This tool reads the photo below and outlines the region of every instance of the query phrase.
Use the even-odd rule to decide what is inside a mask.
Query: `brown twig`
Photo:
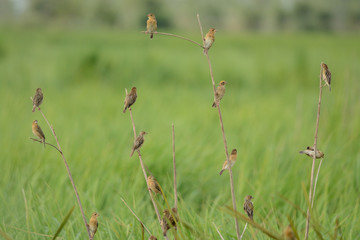
[[[320,111],[321,103],[322,91],[322,87],[321,68],[320,71],[320,78],[319,89],[320,87],[319,93],[319,97],[317,115],[316,124],[314,140],[314,153],[312,166],[311,173],[310,185],[309,196],[309,204],[307,212],[306,227],[305,236],[305,240],[307,240],[308,239],[310,222],[310,208],[312,208],[312,204],[311,206],[313,196],[312,193],[314,177],[314,172],[316,157],[317,147],[318,131],[319,125]]]
[[[61,155],[64,162],[65,166],[67,170],[68,175],[74,190],[77,200],[79,206],[83,219],[85,226],[87,230],[89,239],[91,240],[93,239],[91,236],[88,223],[87,222],[83,209],[78,192],[71,174],[68,164],[62,151],[57,137],[53,127],[49,122],[42,111],[39,109],[40,112],[47,123],[52,132],[53,135],[57,143],[58,149],[57,149]]]
[[[213,224],[215,228],[221,239],[221,240],[225,240],[224,239],[221,233],[215,223],[213,221]]]
[[[206,57],[208,62],[213,89],[214,95],[214,102],[215,102],[217,106],[220,124],[222,133],[225,151],[226,158],[229,168],[230,184],[231,188],[232,202],[233,206],[233,210],[236,211],[236,201],[234,187],[232,171],[231,165],[229,161],[228,147],[224,128],[222,116],[219,101],[216,101],[216,92],[215,83],[214,79],[213,72],[208,52],[205,52]],[[235,224],[237,235],[237,239],[240,240],[240,230],[238,222],[238,220],[235,216]],[[197,14],[197,17],[200,28],[203,41],[203,44],[205,44],[204,41],[202,27],[200,20],[199,14]]]
[[[201,48],[205,48],[202,45],[188,38],[181,36],[169,33],[161,32],[154,32],[153,34],[163,35],[170,36],[182,39],[188,41],[197,45],[201,47]],[[147,31],[146,31],[142,31],[140,32],[147,33]]]
[[[174,124],[172,124],[172,143],[173,159],[173,164],[174,180],[174,206],[177,211],[178,207],[177,204],[178,202],[177,188],[176,175],[176,168],[175,151],[175,135]]]
[[[62,152],[54,145],[47,142],[45,142],[45,145],[46,144],[53,147],[54,148],[61,154]],[[36,142],[38,142],[42,144],[43,144],[43,142],[40,140],[30,137],[30,139]]]

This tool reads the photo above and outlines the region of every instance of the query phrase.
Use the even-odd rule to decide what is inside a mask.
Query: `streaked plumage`
[[[161,220],[161,227],[163,231],[163,235],[166,236],[167,232],[170,228],[174,226],[175,229],[177,229],[177,225],[176,224],[179,220],[176,208],[172,208],[172,213],[170,213],[170,211],[168,209],[164,210],[163,214],[163,218]],[[174,218],[175,216],[175,220]]]
[[[147,182],[148,188],[156,194],[161,194],[161,189],[158,182],[157,181],[152,175],[149,175],[147,178]]]
[[[215,32],[216,32],[215,28],[210,28],[209,31],[204,38],[204,45],[205,49],[204,50],[204,54],[207,54],[208,52],[208,51],[214,42],[215,40]]]
[[[229,157],[230,166],[233,167],[234,163],[235,164],[237,157],[237,150],[235,149],[233,149],[230,156]],[[222,169],[219,174],[219,175],[223,175],[222,174],[225,170],[229,169],[229,166],[227,161],[226,159],[223,165]]]
[[[216,90],[215,93],[215,100],[212,106],[216,108],[216,102],[220,102],[220,100],[224,97],[225,93],[225,85],[228,83],[225,81],[220,81],[219,85]]]
[[[286,229],[285,227],[284,234],[283,233],[285,240],[296,240],[295,234],[294,233],[290,225],[289,226],[288,225]]]
[[[245,212],[252,221],[253,219],[253,213],[254,207],[252,202],[250,201],[254,198],[250,195],[246,196],[245,199],[244,205],[243,207]]]
[[[130,90],[132,91],[126,95],[124,103],[124,108],[123,113],[127,112],[126,111],[126,109],[130,108],[135,102],[137,98],[137,89],[138,88],[134,87]]]
[[[155,15],[152,13],[150,13],[146,16],[148,16],[147,25],[147,33],[150,33],[150,39],[154,38],[153,37],[153,33],[157,31],[157,21]]]
[[[45,136],[42,130],[38,124],[38,121],[36,120],[34,120],[32,124],[32,130],[33,134],[39,138],[43,143],[45,148]]]
[[[299,152],[301,154],[305,154],[310,157],[313,158],[314,156],[314,147],[310,146],[309,146],[306,148],[307,149]],[[324,157],[324,153],[322,152],[318,149],[317,149],[316,153],[316,157],[317,159],[322,158]]]
[[[89,223],[89,228],[91,236],[94,237],[95,233],[96,233],[98,228],[98,224],[97,217],[99,217],[99,214],[95,212],[94,212],[91,217]]]
[[[157,238],[156,237],[152,235],[153,236],[150,236],[148,240],[157,240]]]
[[[322,71],[322,78],[324,81],[327,86],[328,84],[329,90],[330,92],[331,90],[331,73],[329,69],[328,68],[327,64],[323,63],[321,63]]]
[[[144,142],[144,135],[148,133],[144,131],[141,131],[138,137],[135,139],[132,149],[130,156],[131,158],[133,155],[134,151],[135,151],[141,148],[141,147]]]
[[[33,107],[32,112],[35,112],[35,109],[40,106],[43,100],[43,95],[42,90],[41,88],[37,88],[36,92],[33,98]]]

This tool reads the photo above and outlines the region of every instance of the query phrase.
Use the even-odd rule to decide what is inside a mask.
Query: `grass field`
[[[158,35],[151,41],[143,34],[106,30],[82,31],[70,30],[2,29],[0,33],[0,170],[0,229],[14,239],[50,239],[26,231],[53,235],[68,211],[75,205],[75,210],[60,236],[64,239],[86,239],[86,233],[73,191],[60,155],[53,149],[31,141],[31,122],[37,118],[49,143],[56,143],[40,112],[31,113],[31,99],[37,87],[42,87],[45,97],[41,108],[54,127],[70,167],[88,219],[93,211],[100,213],[98,232],[94,239],[141,239],[141,229],[139,224],[120,200],[122,195],[152,232],[161,240],[161,232],[150,200],[137,156],[129,158],[133,137],[129,114],[122,113],[125,88],[138,87],[138,100],[132,108],[137,129],[149,132],[142,149],[144,162],[162,185],[169,201],[173,202],[171,124],[175,124],[180,218],[195,229],[195,234],[185,227],[179,228],[185,239],[220,239],[213,225],[213,221],[226,239],[236,239],[234,219],[221,208],[232,205],[228,173],[218,176],[225,157],[217,111],[211,108],[213,97],[207,60],[198,46],[178,39]],[[288,215],[292,218],[303,239],[305,228],[305,219],[300,212],[278,196],[284,196],[305,211],[307,207],[302,185],[308,190],[310,179],[311,159],[297,153],[313,143],[317,105],[320,62],[325,61],[332,72],[332,93],[324,88],[320,121],[318,147],[326,153],[319,179],[315,204],[315,212],[326,240],[333,234],[336,218],[339,217],[343,239],[359,239],[360,169],[360,94],[360,48],[358,35],[314,35],[296,34],[264,35],[244,34],[234,35],[218,32],[215,44],[210,52],[216,83],[224,79],[228,82],[226,95],[221,103],[229,149],[238,148],[239,156],[233,170],[238,209],[241,213],[244,196],[253,194],[255,207],[254,220],[265,227],[279,234],[289,224]],[[245,233],[245,239],[269,239],[251,226]],[[199,34],[182,34],[200,42]],[[316,233],[311,229],[309,239],[316,239]],[[159,206],[164,207],[162,199],[158,196]],[[240,221],[240,228],[244,228],[244,222]]]

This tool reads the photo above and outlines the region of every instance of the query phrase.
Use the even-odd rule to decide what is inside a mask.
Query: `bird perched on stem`
[[[38,124],[38,121],[36,120],[34,120],[32,124],[32,130],[33,134],[39,138],[40,138],[41,142],[43,142],[45,148],[45,136],[42,130]]]
[[[235,149],[233,149],[230,156],[229,157],[230,166],[233,167],[234,163],[235,164],[237,157],[237,150]],[[219,175],[223,175],[222,174],[225,170],[229,169],[228,161],[226,159],[223,165],[222,169],[219,174]]]
[[[306,148],[307,149],[299,152],[301,154],[305,154],[310,157],[313,158],[314,156],[314,148],[313,146],[309,146]],[[317,159],[322,158],[324,157],[324,153],[317,149],[316,153],[316,157]]]
[[[146,16],[148,16],[147,25],[147,33],[150,33],[150,39],[154,38],[153,37],[153,33],[157,31],[157,21],[155,15],[152,13],[150,13]]]
[[[173,208],[171,209],[172,213],[170,213],[170,211],[168,209],[164,210],[163,215],[163,217],[161,221],[161,227],[163,231],[164,236],[166,236],[167,232],[170,228],[174,226],[175,230],[177,229],[177,225],[176,224],[179,220],[176,208]]]
[[[330,87],[331,81],[331,73],[329,69],[328,68],[327,64],[323,63],[321,63],[322,72],[321,76],[322,74],[322,80],[324,80],[326,86],[327,84],[329,88],[329,91],[331,91],[331,85]]]
[[[42,90],[41,88],[37,88],[36,91],[36,92],[32,100],[33,102],[33,107],[32,112],[35,112],[36,107],[38,107],[38,109],[41,104],[43,100],[43,95]]]
[[[155,193],[156,194],[161,194],[161,189],[159,184],[155,178],[151,175],[150,174],[147,178],[147,182],[148,188],[149,189]]]
[[[250,219],[253,220],[253,213],[254,207],[252,202],[250,201],[254,198],[250,195],[247,195],[245,198],[244,207],[243,205],[244,210]]]
[[[124,103],[124,108],[123,113],[127,112],[126,111],[126,109],[130,108],[135,102],[137,98],[137,89],[138,88],[134,87],[130,90],[132,91],[126,95]]]
[[[215,32],[216,32],[215,28],[210,28],[208,33],[205,35],[204,42],[204,53],[205,55],[209,52],[208,51],[214,42],[215,40]]]
[[[93,212],[89,222],[89,228],[92,239],[97,231],[98,225],[97,217],[99,217],[99,214],[95,212]]]
[[[220,81],[219,85],[216,90],[215,93],[215,100],[212,106],[216,108],[216,102],[218,102],[218,104],[223,97],[224,97],[225,93],[225,86],[227,83],[228,82],[221,80],[223,81]]]
[[[288,225],[287,228],[286,227],[283,233],[285,240],[296,240],[295,234],[294,233],[291,227],[291,225]]]
[[[145,132],[146,131],[141,131],[138,137],[135,139],[132,149],[130,156],[131,158],[133,155],[134,151],[135,151],[141,148],[141,147],[144,142],[144,135],[149,133]]]

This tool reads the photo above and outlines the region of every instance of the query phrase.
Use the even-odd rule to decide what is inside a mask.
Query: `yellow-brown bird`
[[[310,157],[313,158],[314,156],[314,148],[313,146],[309,146],[306,148],[307,149],[299,152],[301,154],[305,154]],[[324,153],[317,149],[316,153],[316,157],[317,159],[322,158],[324,157]]]
[[[225,86],[227,83],[228,82],[221,80],[223,81],[220,81],[219,85],[216,90],[215,93],[215,100],[212,106],[216,108],[216,102],[219,102],[220,104],[220,100],[224,97],[225,93]]]
[[[155,15],[152,13],[150,13],[146,16],[148,16],[147,25],[147,33],[150,33],[150,39],[154,38],[153,37],[153,33],[157,31],[157,21]]]
[[[43,100],[43,95],[42,90],[41,88],[37,88],[36,91],[36,92],[33,98],[33,107],[32,112],[35,112],[36,107],[38,107],[38,109],[41,104]]]
[[[295,234],[294,233],[290,225],[288,227],[287,225],[287,229],[286,227],[283,234],[285,239],[286,240],[296,240]]]
[[[147,181],[148,189],[149,189],[155,193],[156,194],[161,194],[161,189],[158,182],[157,181],[152,175],[150,175],[147,177]]]
[[[235,149],[233,149],[230,156],[229,157],[230,166],[233,167],[234,163],[235,164],[237,157],[237,150]],[[219,174],[219,175],[223,175],[222,174],[225,170],[229,169],[229,166],[227,161],[226,159],[223,165],[222,169]]]
[[[244,207],[243,205],[244,210],[250,219],[253,220],[253,213],[254,207],[252,202],[250,201],[254,198],[250,195],[247,195],[245,198]]]
[[[98,227],[98,222],[97,217],[99,217],[99,214],[95,212],[93,212],[89,222],[89,228],[92,239],[97,231]]]
[[[331,73],[329,69],[328,68],[327,64],[323,63],[321,63],[322,71],[322,78],[324,81],[326,86],[327,84],[329,88],[329,91],[331,91],[331,85],[330,87],[331,81]]]
[[[205,55],[209,52],[208,51],[214,42],[215,40],[215,32],[216,32],[215,28],[210,28],[209,32],[206,35],[204,39],[204,53]]]
[[[133,155],[134,151],[135,151],[141,148],[141,147],[144,142],[144,135],[149,133],[145,132],[146,131],[141,131],[138,137],[135,139],[132,149],[130,156],[131,158]]]
[[[148,240],[157,240],[157,238],[156,237],[152,235],[153,236],[150,236]]]
[[[130,90],[132,91],[126,95],[124,103],[124,108],[123,113],[127,112],[126,111],[126,109],[130,108],[135,102],[137,98],[137,89],[138,88],[134,87]]]
[[[161,221],[161,227],[163,231],[163,235],[166,236],[167,232],[170,228],[174,226],[175,229],[177,229],[177,225],[176,224],[179,220],[176,208],[172,208],[172,213],[170,213],[170,211],[168,209],[164,210],[163,215],[163,217]],[[174,218],[175,216],[175,220]]]
[[[32,124],[32,130],[33,134],[39,138],[40,138],[41,142],[43,142],[45,148],[45,136],[42,130],[38,124],[38,121],[36,120],[34,120]]]

